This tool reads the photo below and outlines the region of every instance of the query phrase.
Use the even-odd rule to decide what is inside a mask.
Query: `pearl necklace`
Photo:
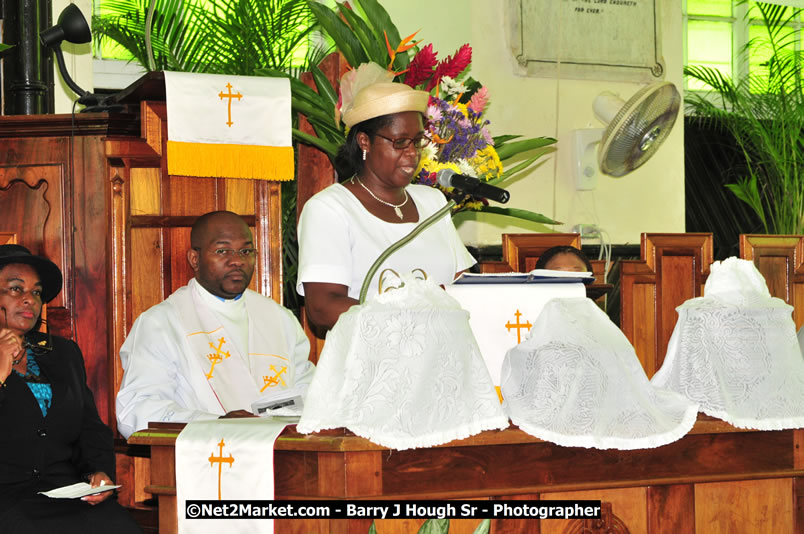
[[[403,188],[403,193],[405,198],[403,202],[399,204],[393,204],[385,201],[377,197],[368,187],[364,185],[360,179],[353,175],[352,179],[353,183],[356,180],[358,184],[364,188],[370,195],[374,199],[384,205],[394,208],[395,213],[400,220],[404,219],[403,218],[403,214],[400,208],[401,208],[408,202],[409,198],[407,191]]]

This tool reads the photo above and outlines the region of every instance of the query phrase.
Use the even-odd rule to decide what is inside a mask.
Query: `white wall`
[[[92,93],[93,86],[92,57],[91,43],[79,45],[63,42],[62,49],[66,66],[71,78],[83,89]],[[54,56],[53,64],[55,87],[55,113],[70,113],[72,109],[72,103],[78,96],[63,82]],[[90,24],[92,11],[91,0],[53,0],[52,7],[52,20],[54,25],[57,21],[60,13],[70,3],[75,3]]]
[[[592,113],[592,102],[598,93],[607,89],[627,100],[642,84],[521,77],[511,53],[506,34],[506,1],[496,0],[381,0],[403,37],[421,28],[417,37],[433,43],[441,59],[467,42],[473,46],[471,76],[489,87],[491,103],[487,113],[493,136],[505,133],[558,138],[557,152],[545,158],[537,169],[510,186],[511,198],[507,206],[530,209],[564,222],[555,230],[568,231],[577,223],[595,223],[605,229],[614,243],[639,243],[640,232],[684,232],[684,187],[683,118],[680,113],[672,133],[651,160],[634,172],[620,179],[600,176],[596,191],[577,192],[572,179],[570,138],[572,129],[603,126]],[[525,223],[506,217],[482,214],[458,215],[459,231],[467,244],[499,244],[503,232],[549,231],[546,227]],[[682,32],[681,0],[660,0],[662,45],[668,80],[682,88]]]

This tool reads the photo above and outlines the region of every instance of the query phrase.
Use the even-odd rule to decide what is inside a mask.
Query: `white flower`
[[[469,176],[477,176],[477,172],[471,164],[465,159],[461,159],[456,162],[461,174]]]
[[[447,76],[443,76],[441,79],[441,89],[445,94],[447,96],[453,97],[466,92],[467,88],[463,83],[455,80]]]

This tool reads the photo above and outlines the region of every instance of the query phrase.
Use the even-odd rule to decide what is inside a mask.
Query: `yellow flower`
[[[483,149],[478,151],[475,156],[471,159],[470,163],[476,171],[478,176],[487,181],[497,178],[503,173],[503,167],[497,153],[493,146],[489,145]]]

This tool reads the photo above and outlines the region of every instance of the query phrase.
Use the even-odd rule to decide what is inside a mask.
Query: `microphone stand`
[[[456,205],[455,200],[450,200],[446,205],[420,223],[408,234],[396,242],[390,245],[375,261],[370,268],[362,284],[359,299],[360,305],[364,304],[369,285],[374,275],[384,261],[391,255],[399,249],[411,241],[422,232],[450,212],[452,207]]]

